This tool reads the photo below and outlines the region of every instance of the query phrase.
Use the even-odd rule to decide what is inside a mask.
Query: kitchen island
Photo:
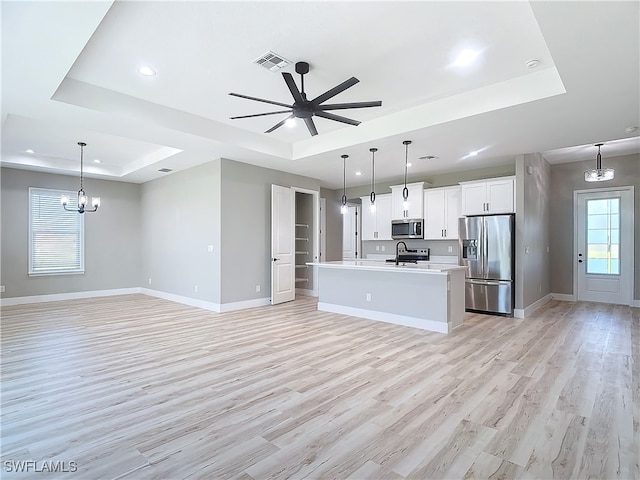
[[[463,323],[465,308],[465,299],[464,292],[465,284],[464,267],[455,265],[439,264],[413,263],[399,264],[369,260],[354,260],[308,264],[318,268],[318,291],[319,295],[318,310],[327,311],[407,326],[443,333],[448,333]]]

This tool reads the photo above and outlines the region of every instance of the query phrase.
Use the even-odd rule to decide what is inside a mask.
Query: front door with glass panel
[[[576,265],[577,299],[581,300],[619,304],[630,304],[633,269],[632,230],[632,189],[612,190],[586,191],[576,192]]]

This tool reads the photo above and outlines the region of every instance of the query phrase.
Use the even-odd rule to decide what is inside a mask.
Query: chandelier
[[[80,188],[77,194],[77,205],[72,208],[68,208],[67,206],[70,200],[68,196],[64,195],[61,198],[61,203],[64,209],[68,211],[76,211],[81,214],[88,212],[96,212],[100,204],[100,197],[92,197],[92,205],[93,209],[86,209],[88,198],[83,188],[83,149],[87,144],[83,142],[77,142],[81,149],[81,153],[80,160],[81,158],[80,173]]]
[[[614,169],[610,168],[602,168],[601,161],[601,157],[600,148],[604,143],[599,143],[594,145],[599,148],[598,149],[596,164],[596,168],[594,169],[586,170],[584,173],[585,177],[585,181],[589,182],[604,181],[610,180],[614,178]]]

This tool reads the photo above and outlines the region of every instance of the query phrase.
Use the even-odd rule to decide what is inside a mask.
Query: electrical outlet
[[[378,245],[376,245],[376,251],[380,251],[380,246]]]
[[[152,280],[150,277],[148,280],[148,284],[151,285],[152,284]]]
[[[0,293],[5,293],[5,286],[3,285],[1,286],[0,287]]]
[[[212,245],[208,245],[207,247],[207,251],[210,253],[212,253],[214,250],[214,246]]]
[[[453,248],[452,246],[448,246],[448,253],[452,253],[453,252]]]
[[[195,285],[194,287],[194,291],[197,292],[198,292],[198,285]]]
[[[528,254],[530,253],[530,248],[529,246],[525,246],[525,252],[523,253]]]
[[[366,295],[366,301],[369,302],[371,301],[371,295],[372,294],[368,293]]]
[[[257,291],[255,292],[259,292],[261,291],[261,287],[260,285],[256,285],[255,290]]]
[[[383,251],[385,251],[385,247],[383,244],[381,247],[382,252]]]
[[[550,248],[547,244],[546,248],[546,252],[549,253],[550,252]]]

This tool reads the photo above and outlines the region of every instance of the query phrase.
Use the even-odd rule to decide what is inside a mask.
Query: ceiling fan
[[[295,118],[303,119],[311,135],[316,136],[318,132],[312,118],[314,115],[322,118],[357,126],[362,122],[326,112],[330,110],[338,110],[356,108],[377,107],[382,105],[382,101],[359,102],[328,104],[323,103],[359,82],[358,78],[352,77],[313,99],[308,101],[304,88],[304,75],[309,72],[309,64],[305,62],[297,62],[294,69],[301,77],[301,91],[297,87],[292,75],[287,72],[281,72],[294,100],[292,105],[234,93],[230,93],[229,95],[288,108],[290,110],[286,110],[231,117],[229,119],[238,119],[286,113],[291,113],[288,117],[279,122],[264,133],[270,133],[285,124],[289,120]]]

